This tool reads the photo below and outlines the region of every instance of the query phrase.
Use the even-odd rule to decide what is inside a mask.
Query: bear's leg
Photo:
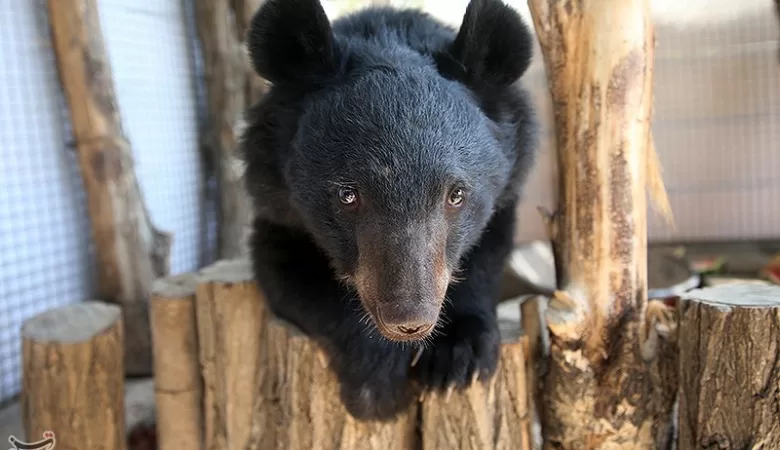
[[[356,294],[336,280],[325,256],[304,233],[257,219],[254,225],[251,247],[255,276],[265,295],[269,308],[279,317],[291,323],[319,342],[327,354],[332,368],[340,380],[342,400],[350,414],[360,419],[389,419],[406,407],[416,394],[408,381],[409,365],[416,350],[413,346],[393,343],[382,337],[365,314]]]
[[[428,388],[439,390],[455,387],[466,387],[477,378],[484,380],[494,374],[498,360],[500,339],[496,313],[496,307],[501,285],[503,267],[512,249],[515,223],[515,201],[495,212],[479,242],[464,258],[459,275],[463,280],[451,286],[447,292],[448,301],[445,305],[432,344],[426,348],[412,372],[412,376]]]

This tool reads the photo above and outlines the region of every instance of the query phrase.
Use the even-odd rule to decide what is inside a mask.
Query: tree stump
[[[155,279],[167,274],[171,236],[157,229],[152,223],[134,172],[132,150],[125,136],[115,94],[109,61],[103,40],[97,0],[48,0],[48,11],[54,49],[60,81],[69,107],[74,139],[87,197],[97,261],[98,296],[102,300],[121,305],[126,338],[125,367],[130,375],[150,375],[152,364],[148,304],[151,287]]]
[[[263,347],[263,357],[259,367],[261,383],[254,410],[252,431],[247,448],[254,450],[304,450],[311,449],[334,450],[338,449],[385,450],[411,450],[416,440],[416,417],[417,405],[412,405],[393,422],[385,423],[366,423],[357,421],[349,415],[341,404],[338,383],[318,345],[288,323],[271,317],[264,326]]]
[[[530,449],[532,419],[526,368],[527,338],[520,333],[520,323],[502,321],[503,346],[497,375],[488,385],[478,383],[463,392],[453,392],[450,397],[430,394],[421,399],[422,404],[414,403],[394,420],[387,422],[362,422],[349,415],[340,400],[338,382],[318,344],[286,322],[273,316],[266,310],[262,293],[253,279],[249,261],[239,259],[219,262],[199,272],[196,293],[196,311],[200,365],[204,382],[204,446],[205,450],[237,448],[252,450],[301,450],[308,449],[333,450],[415,450],[424,444],[426,448],[448,448],[475,449]],[[171,360],[161,359],[158,371],[162,373]]]
[[[265,315],[263,301],[252,279],[251,267],[246,260],[219,261],[201,271],[196,292],[196,313],[199,342],[199,356],[204,386],[204,445],[206,450],[244,448],[252,428],[252,411],[259,392],[261,352]]]
[[[547,219],[555,259],[557,290],[546,311],[551,346],[540,406],[545,445],[549,449],[591,449],[652,448],[663,446],[667,438],[675,391],[659,392],[657,380],[665,379],[670,366],[656,364],[666,356],[642,351],[647,335],[647,191],[649,187],[663,211],[662,183],[647,178],[661,172],[654,157],[650,128],[654,40],[648,0],[528,0],[546,66],[553,104],[559,177],[557,211]],[[655,351],[667,347],[653,344]]]
[[[46,431],[56,434],[56,448],[67,450],[85,449],[102,450],[126,450],[124,395],[123,334],[121,311],[117,306],[96,302],[83,302],[47,311],[24,322],[21,331],[23,351],[23,367],[22,414],[27,441],[39,441]]]
[[[153,351],[156,416],[159,450],[177,450],[184,449],[199,450],[202,446],[202,385],[199,362],[197,329],[195,313],[195,294],[197,279],[192,273],[159,279],[153,286],[153,294],[151,302],[151,326],[153,341]]]
[[[472,450],[512,450],[533,448],[531,402],[529,395],[530,378],[527,372],[528,341],[522,333],[519,323],[502,322],[501,326],[502,340],[499,363],[496,374],[487,384],[476,383],[462,393],[426,395],[422,407],[422,449]]]
[[[679,330],[680,362],[679,449],[780,449],[780,330],[780,286],[764,286],[751,283],[741,283],[694,290],[684,295]]]

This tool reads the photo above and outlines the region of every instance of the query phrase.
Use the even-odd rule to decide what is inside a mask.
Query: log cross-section
[[[560,172],[558,209],[549,222],[555,258],[558,289],[546,312],[551,348],[540,408],[545,444],[549,449],[654,448],[666,437],[674,395],[663,395],[659,403],[656,367],[648,363],[642,351],[647,303],[647,206],[646,194],[649,157],[654,41],[648,0],[528,0],[544,59],[553,103],[558,165]],[[662,356],[649,354],[651,361]]]

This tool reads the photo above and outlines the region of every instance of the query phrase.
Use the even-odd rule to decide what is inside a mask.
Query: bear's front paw
[[[476,316],[460,316],[455,318],[442,330],[443,334],[433,339],[433,343],[422,352],[412,369],[412,376],[426,388],[440,390],[466,387],[478,379],[484,381],[493,375],[497,366],[500,340],[497,322]]]
[[[345,355],[337,359],[335,369],[339,378],[341,399],[347,411],[358,420],[375,420],[382,421],[391,420],[409,406],[411,402],[418,394],[409,381],[408,373],[412,354],[411,349],[392,346],[371,346],[372,348],[351,349],[350,356]]]

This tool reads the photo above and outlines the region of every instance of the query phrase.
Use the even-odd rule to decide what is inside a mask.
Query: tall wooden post
[[[158,279],[154,284],[150,311],[153,342],[155,385],[156,426],[159,450],[176,450],[181,449],[200,450],[203,444],[202,395],[202,384],[199,361],[195,303],[195,295],[197,280],[194,274],[184,274]]]
[[[560,170],[558,211],[549,218],[559,286],[546,314],[550,335],[551,353],[542,394],[541,416],[546,449],[656,448],[666,441],[674,395],[658,395],[657,352],[641,352],[646,335],[647,281],[647,167],[652,161],[650,128],[654,42],[648,0],[528,0],[546,64],[554,108],[558,164]]]
[[[125,136],[114,90],[110,64],[104,44],[96,0],[48,0],[48,12],[60,81],[69,107],[74,137],[87,197],[97,261],[98,294],[100,299],[121,305],[123,310],[127,351],[125,368],[130,375],[149,375],[152,367],[148,303],[152,282],[168,272],[171,235],[157,229],[152,223],[134,172],[132,150]]]
[[[252,16],[261,4],[261,0],[183,0],[194,1],[196,26],[203,59],[207,95],[208,125],[201,133],[209,168],[215,173],[218,189],[218,258],[234,258],[245,254],[247,233],[251,214],[251,202],[244,190],[242,179],[243,173],[236,154],[240,128],[246,109],[259,99],[265,88],[265,83],[252,69],[244,44],[244,37]]]

